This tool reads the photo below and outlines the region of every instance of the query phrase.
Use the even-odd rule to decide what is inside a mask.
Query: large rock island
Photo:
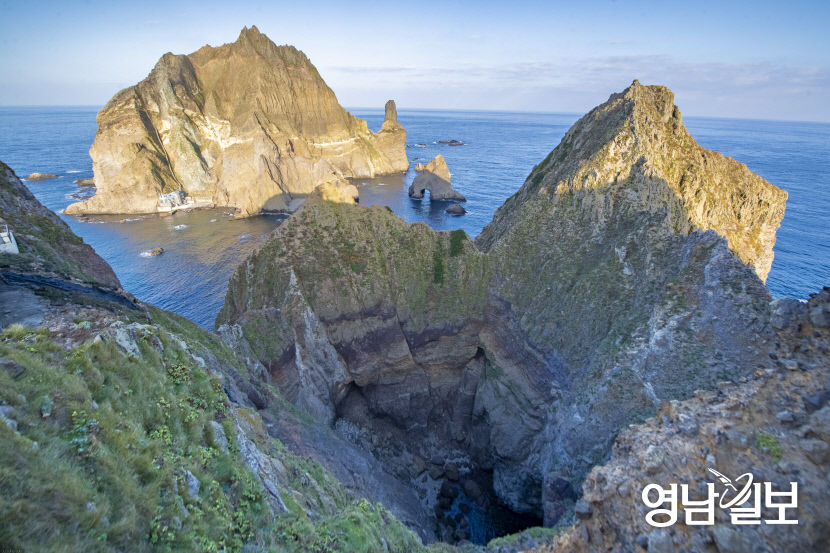
[[[151,213],[191,201],[193,205],[233,206],[244,216],[266,210],[287,210],[320,184],[350,177],[369,177],[405,171],[409,166],[405,153],[405,130],[397,121],[394,101],[387,102],[385,120],[379,133],[369,131],[365,122],[345,111],[306,56],[292,46],[278,46],[254,27],[243,29],[236,42],[218,47],[206,46],[189,55],[165,54],[145,80],[116,94],[98,114],[98,130],[91,150],[97,195],[66,207],[67,214],[118,213]]]

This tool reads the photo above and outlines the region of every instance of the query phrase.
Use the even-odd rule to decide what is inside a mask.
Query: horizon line
[[[528,110],[509,109],[441,108],[406,107],[397,109],[398,113],[410,111],[421,112],[442,112],[475,113],[531,114],[546,115],[571,115],[579,117],[586,115],[590,110],[583,112]],[[691,115],[683,113],[684,119],[691,118],[765,122],[780,123],[793,123],[826,125],[830,124],[830,120],[811,120],[783,119],[752,117],[700,115]],[[0,109],[21,108],[93,108],[99,110],[103,108],[105,104],[0,104]],[[347,111],[373,111],[384,112],[384,107],[364,106],[342,106]]]

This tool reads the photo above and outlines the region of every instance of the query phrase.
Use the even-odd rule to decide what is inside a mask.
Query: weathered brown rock
[[[43,173],[35,172],[28,175],[24,180],[31,181],[36,181],[49,179],[53,179],[58,177],[58,175],[49,173]]]
[[[668,550],[701,553],[713,551],[825,551],[830,525],[825,514],[830,508],[830,495],[826,492],[830,407],[812,411],[796,399],[806,390],[830,391],[830,330],[812,326],[805,309],[777,331],[777,346],[768,343],[770,353],[812,368],[808,371],[762,370],[743,383],[723,385],[714,391],[700,391],[686,401],[667,402],[657,411],[656,416],[622,431],[615,443],[610,461],[591,470],[581,489],[592,513],[590,519],[580,521],[550,544],[530,550],[536,553],[582,553],[637,549],[638,545],[652,552],[659,544]],[[769,526],[777,531],[764,531],[765,521],[757,525],[732,524],[727,510],[718,507],[719,498],[715,498],[714,525],[686,525],[684,507],[677,508],[678,522],[664,531],[648,525],[641,492],[648,485],[686,484],[706,498],[706,483],[713,483],[717,494],[727,490],[707,469],[711,467],[731,479],[749,472],[758,483],[774,482],[774,491],[789,492],[793,481],[798,485],[798,508],[785,510],[786,517],[799,524]],[[830,308],[830,289],[811,296],[809,309]],[[783,409],[792,410],[794,421],[782,424],[776,415]],[[777,510],[763,509],[761,519],[777,519]],[[692,423],[698,429],[692,434],[683,430]]]
[[[418,164],[415,169],[421,173],[416,176],[408,191],[408,195],[413,198],[419,199],[424,197],[424,191],[430,191],[430,200],[443,200],[466,201],[465,198],[451,187],[451,175],[445,160],[440,153],[434,159],[425,165]]]
[[[462,215],[466,214],[466,210],[459,204],[453,204],[453,205],[446,209],[446,213],[456,215]]]
[[[577,201],[592,210],[597,223],[603,223],[620,204],[659,216],[663,228],[673,233],[687,234],[696,230],[713,230],[726,239],[731,250],[764,281],[771,267],[776,232],[784,215],[787,193],[752,172],[742,163],[699,146],[682,125],[680,112],[669,89],[659,86],[643,86],[636,80],[625,91],[615,94],[583,117],[568,131],[560,144],[543,162],[536,166],[522,189],[502,206],[477,241],[485,250],[517,227],[514,220],[524,212],[510,208],[513,202],[538,204]],[[620,191],[627,192],[620,198],[614,196]]]
[[[94,183],[94,179],[90,178],[84,178],[80,179],[76,179],[73,183],[79,186],[92,186],[96,183]]]
[[[263,210],[286,210],[321,183],[345,177],[368,177],[404,171],[409,167],[405,152],[405,131],[397,122],[394,102],[387,103],[387,118],[377,135],[368,130],[365,122],[346,112],[305,55],[291,46],[277,46],[255,28],[244,28],[236,42],[218,47],[206,46],[188,56],[165,54],[145,80],[116,94],[98,114],[98,131],[91,151],[97,194],[88,200],[68,206],[66,214],[156,212],[160,194],[181,190],[198,201],[237,208],[242,215],[256,214]]]

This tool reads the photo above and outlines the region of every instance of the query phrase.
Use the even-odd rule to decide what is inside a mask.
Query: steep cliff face
[[[238,208],[243,215],[289,208],[293,199],[302,198],[320,184],[346,177],[369,177],[407,170],[404,129],[397,122],[394,102],[387,103],[387,118],[377,135],[368,130],[365,121],[356,118],[343,109],[306,56],[291,46],[277,46],[255,28],[244,28],[236,42],[218,47],[206,46],[189,55],[165,54],[145,80],[116,94],[98,114],[98,131],[91,151],[97,194],[88,200],[68,206],[67,214],[101,213],[156,212],[160,193],[182,190],[197,200]]]
[[[698,147],[685,131],[668,89],[635,84],[582,118],[504,206],[473,246],[462,233],[438,233],[418,224],[408,225],[384,209],[342,205],[315,198],[274,234],[268,245],[235,272],[218,324],[237,327],[289,397],[358,440],[371,435],[367,446],[417,485],[433,482],[443,490],[423,493],[428,506],[447,507],[442,480],[470,489],[490,487],[497,499],[515,512],[534,513],[552,525],[574,504],[575,490],[591,467],[606,458],[616,433],[629,422],[649,415],[665,400],[689,397],[694,389],[712,389],[720,379],[736,380],[770,364],[769,296],[761,280],[769,268],[774,231],[783,215],[784,193],[732,160]],[[418,459],[452,459],[452,466],[431,467]]]

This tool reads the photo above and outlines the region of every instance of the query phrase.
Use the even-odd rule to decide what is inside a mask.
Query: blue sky
[[[65,104],[103,105],[115,92],[144,78],[164,52],[189,53],[206,44],[217,45],[235,40],[242,26],[254,24],[278,44],[294,44],[308,55],[344,106],[382,106],[386,99],[395,97],[400,108],[438,108],[570,112],[583,113],[637,78],[645,84],[663,84],[675,91],[676,101],[685,115],[819,121],[830,121],[830,2],[644,2],[640,1],[500,2],[358,2],[154,1],[125,3],[96,1],[0,1],[0,70],[3,76],[0,105]]]

